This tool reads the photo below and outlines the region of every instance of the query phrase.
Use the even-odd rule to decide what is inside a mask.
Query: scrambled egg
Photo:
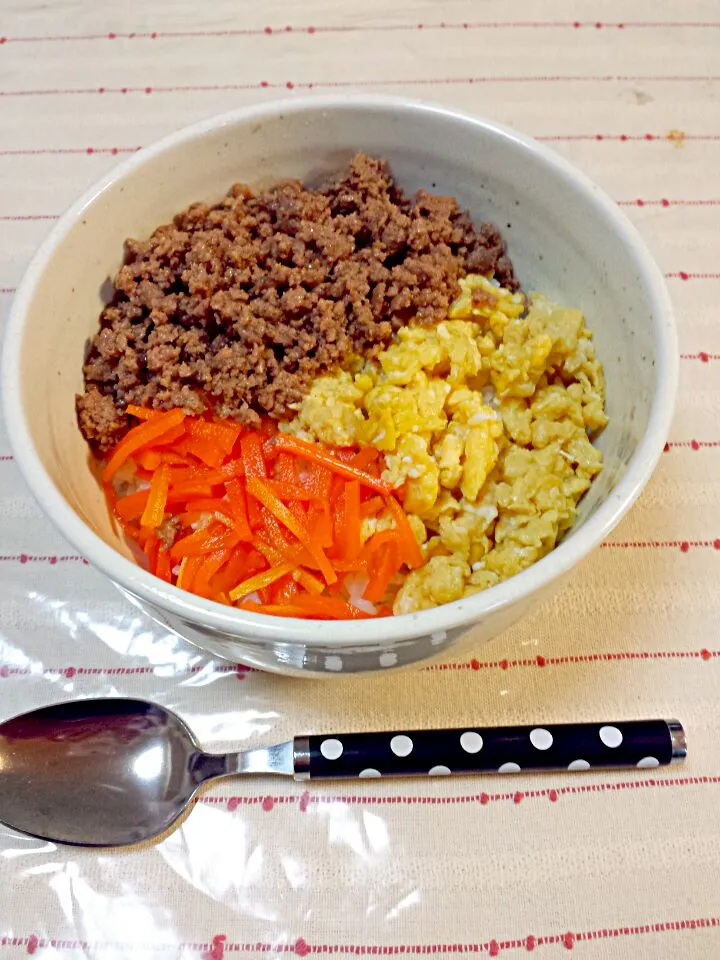
[[[604,376],[581,312],[556,306],[538,295],[530,300],[499,287],[483,276],[471,275],[461,281],[461,296],[451,305],[447,320],[434,326],[409,325],[399,330],[395,341],[373,361],[357,361],[353,370],[318,378],[299,407],[296,418],[280,428],[302,437],[339,445],[368,444],[385,453],[384,480],[403,489],[403,503],[427,562],[405,577],[396,594],[392,610],[399,614],[447,603],[491,586],[517,573],[548,553],[574,521],[577,503],[602,467],[602,454],[588,439],[606,425]],[[363,537],[394,524],[389,514],[364,520]]]

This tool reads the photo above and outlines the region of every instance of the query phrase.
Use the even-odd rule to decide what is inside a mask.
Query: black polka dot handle
[[[683,727],[678,721],[645,720],[639,721],[480,728],[472,727],[444,730],[423,730],[300,737],[294,739],[294,774],[297,779],[373,778],[388,776],[426,776],[481,773],[514,773],[564,770],[577,772],[603,768],[654,768],[685,759],[686,741]]]

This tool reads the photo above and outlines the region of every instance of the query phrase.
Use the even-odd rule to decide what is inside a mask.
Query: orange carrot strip
[[[292,602],[292,598],[298,593],[299,588],[297,583],[291,576],[287,576],[275,582],[271,590],[271,603],[278,604]],[[324,587],[321,583],[321,589]]]
[[[167,445],[174,444],[183,438],[185,433],[185,425],[183,423],[170,429],[152,444],[156,445],[161,451],[165,450]]]
[[[138,519],[142,515],[150,495],[150,488],[141,490],[118,499],[115,504],[115,511],[117,515],[122,521],[129,522]]]
[[[378,550],[376,563],[373,567],[373,571],[366,589],[363,594],[364,598],[374,603],[380,602],[384,598],[391,580],[398,570],[400,565],[397,542],[387,542]]]
[[[389,484],[359,469],[341,461],[336,457],[330,454],[320,445],[283,434],[278,434],[265,445],[266,451],[281,450],[293,453],[300,457],[312,460],[326,467],[333,472],[348,479],[357,480],[374,490],[385,495],[389,495],[392,489]]]
[[[235,527],[238,534],[243,540],[252,541],[253,536],[248,519],[247,506],[247,500],[244,487],[239,480],[231,480],[225,484],[226,489],[232,516],[235,522]]]
[[[189,432],[191,437],[207,441],[223,451],[225,456],[229,456],[236,442],[242,431],[242,427],[238,424],[227,421],[210,421],[193,419],[189,425]]]
[[[156,534],[153,528],[145,544],[145,553],[147,558],[150,571],[152,572],[156,569],[158,552],[159,552],[160,542]]]
[[[163,411],[154,410],[146,407],[133,404],[129,404],[126,409],[126,413],[131,415],[141,420],[148,420],[159,417]]]
[[[376,462],[380,454],[374,447],[366,446],[356,453],[349,462],[354,467],[361,470],[366,470],[367,467]]]
[[[333,560],[333,566],[337,573],[364,571],[367,569],[368,563],[367,559],[363,557],[360,557],[354,560]]]
[[[361,550],[360,527],[360,485],[358,481],[350,481],[345,487],[342,499],[342,509],[339,515],[341,526],[340,530],[336,532],[336,540],[338,540],[343,558],[352,560],[357,558]]]
[[[423,566],[424,560],[420,546],[410,525],[407,516],[398,502],[394,497],[390,496],[386,500],[394,518],[401,548],[401,558],[411,569]]]
[[[267,478],[267,470],[265,462],[263,446],[263,438],[258,433],[247,433],[241,437],[240,442],[241,455],[245,470],[246,478],[252,477]]]
[[[224,480],[232,479],[245,474],[245,468],[242,459],[234,459],[228,461],[217,471]]]
[[[174,410],[140,424],[130,430],[126,436],[118,443],[106,465],[103,474],[103,481],[109,482],[121,466],[138,450],[145,445],[158,440],[169,431],[183,424],[185,413],[181,410]]]
[[[148,499],[140,520],[141,526],[155,528],[159,527],[163,520],[167,502],[170,474],[170,467],[163,463],[153,475]]]
[[[306,598],[310,600],[324,600],[328,604],[321,609],[317,607],[309,607],[296,596],[289,604],[258,604],[252,601],[245,601],[238,604],[239,608],[251,612],[274,616],[283,617],[322,619],[364,619],[373,618],[374,615],[363,613],[345,602],[330,597]]]
[[[358,609],[346,601],[331,597],[321,596],[299,595],[293,602],[293,606],[308,612],[312,615],[326,616],[331,619],[366,619],[374,616]]]
[[[280,557],[287,559],[288,552],[291,550],[291,535],[286,533],[286,531],[278,519],[266,508],[262,506],[261,511],[263,526],[263,530],[258,532],[258,535],[270,543],[270,544]],[[298,552],[298,544],[293,547],[293,552]]]
[[[282,500],[307,501],[317,499],[316,494],[309,490],[303,488],[296,481],[292,483],[288,483],[276,480],[268,480],[267,483],[271,490]]]
[[[268,586],[292,571],[295,565],[293,561],[282,563],[247,579],[240,583],[230,591],[229,595],[230,599],[234,602],[250,594]]]
[[[260,501],[283,525],[287,527],[306,548],[316,562],[328,584],[336,582],[337,578],[322,548],[318,546],[309,533],[307,529],[289,509],[282,503],[261,479],[249,475],[246,479],[248,491]]]
[[[230,504],[226,501],[219,498],[209,498],[200,498],[193,500],[189,500],[186,507],[187,511],[194,511],[212,513],[220,512],[229,515],[231,511]]]
[[[176,561],[185,557],[206,554],[216,550],[233,546],[239,542],[237,535],[230,531],[223,525],[213,522],[210,526],[194,532],[182,538],[174,543],[170,550],[171,558]]]
[[[293,579],[299,583],[311,594],[320,595],[324,590],[324,586],[323,582],[308,571],[300,567],[293,572]]]
[[[134,459],[140,468],[152,472],[156,470],[163,461],[163,456],[160,451],[153,449],[138,452]]]
[[[204,557],[203,562],[195,577],[193,588],[195,592],[203,596],[210,597],[211,593],[210,584],[211,577],[231,558],[231,551],[225,549],[221,549],[212,552]]]
[[[172,579],[171,568],[171,563],[169,554],[167,550],[163,548],[158,551],[155,569],[154,571],[155,575],[166,582],[170,583]]]
[[[244,551],[236,548],[227,564],[211,578],[210,584],[213,591],[226,593],[244,578],[252,574],[265,569],[268,565],[263,556],[255,550]]]
[[[277,456],[275,467],[275,479],[280,482],[290,484],[297,484],[298,480],[294,459],[290,454],[282,453]]]
[[[176,586],[192,592],[193,589],[194,579],[204,560],[203,556],[184,556],[181,562],[176,582]]]
[[[325,500],[329,498],[334,475],[326,467],[311,460],[303,460],[303,468],[298,476],[298,481],[304,486],[312,492],[319,498]],[[288,454],[281,454],[278,456],[285,456]]]
[[[195,456],[208,466],[217,468],[221,466],[225,460],[229,456],[242,429],[239,425],[232,426],[228,424],[217,422],[210,423],[204,420],[193,420],[188,423],[188,437],[184,445],[186,450]]]
[[[361,503],[359,510],[361,518],[372,516],[378,513],[386,505],[383,497],[375,496]]]
[[[320,546],[324,548],[331,548],[334,542],[332,516],[327,501],[319,507],[313,504],[309,510],[307,523],[309,529],[313,530],[313,535]]]
[[[174,504],[186,502],[195,498],[209,497],[213,494],[212,485],[208,483],[197,481],[190,481],[172,486],[172,480],[168,495],[168,504]]]

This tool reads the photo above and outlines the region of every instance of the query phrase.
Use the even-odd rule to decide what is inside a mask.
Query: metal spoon
[[[299,779],[364,778],[385,776],[520,772],[617,767],[655,767],[685,758],[685,732],[677,721],[654,720],[629,722],[414,731],[300,737],[278,745],[222,755],[203,753],[188,726],[172,711],[144,700],[110,698],[75,701],[39,709],[0,724],[0,821],[24,833],[62,843],[87,846],[119,846],[143,841],[163,833],[181,817],[201,785],[216,778],[237,774],[277,774]]]

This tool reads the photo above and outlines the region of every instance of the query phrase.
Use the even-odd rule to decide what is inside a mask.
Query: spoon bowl
[[[178,819],[202,782],[211,774],[208,756],[201,751],[191,731],[178,716],[157,705],[134,699],[110,699],[54,705],[8,721],[0,726],[0,773],[2,777],[2,817],[18,829],[34,836],[81,845],[121,845],[139,842],[167,829]]]

